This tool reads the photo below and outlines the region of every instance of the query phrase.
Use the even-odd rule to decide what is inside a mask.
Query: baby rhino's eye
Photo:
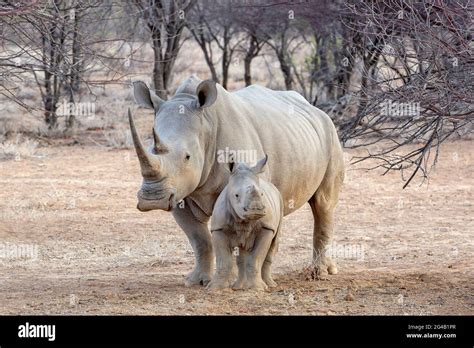
[[[238,198],[240,196],[237,194],[235,194],[235,197]]]
[[[191,154],[186,154],[185,156],[185,160],[188,161],[189,161],[191,156],[189,155]]]

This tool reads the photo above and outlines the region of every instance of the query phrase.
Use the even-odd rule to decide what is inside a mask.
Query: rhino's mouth
[[[243,214],[243,217],[248,220],[254,220],[259,219],[265,216],[265,213],[263,212],[248,212]]]
[[[243,212],[242,215],[244,219],[249,220],[254,220],[259,219],[265,216],[266,214],[266,210],[262,208],[263,209],[253,209],[243,208]]]
[[[158,210],[171,211],[176,205],[174,192],[170,192],[169,196],[164,196],[158,199],[152,198],[143,197],[139,191],[137,209],[143,212],[153,210]]]

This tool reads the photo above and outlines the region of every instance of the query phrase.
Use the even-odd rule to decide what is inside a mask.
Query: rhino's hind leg
[[[187,204],[185,208],[177,208],[173,210],[173,216],[178,224],[187,236],[194,251],[196,261],[195,268],[187,276],[185,280],[185,286],[202,285],[206,285],[210,282],[214,265],[214,258],[212,245],[211,234],[208,228],[207,223],[198,221],[192,213]]]
[[[328,256],[326,254],[327,247],[332,238],[333,232],[333,210],[327,210],[314,204],[315,203],[310,202],[315,222],[314,221],[313,244],[313,260],[312,265],[314,278],[321,279],[326,278],[328,274],[337,274],[337,268],[335,262]]]
[[[338,270],[336,264],[330,257],[326,255],[327,248],[332,239],[334,226],[334,214],[338,199],[339,192],[342,185],[343,177],[343,170],[340,170],[336,173],[327,173],[326,176],[318,190],[309,201],[312,211],[314,219],[313,246],[313,277],[317,279],[322,279],[326,278],[328,274],[336,274]]]

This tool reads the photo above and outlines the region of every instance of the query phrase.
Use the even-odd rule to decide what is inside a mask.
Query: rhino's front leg
[[[268,289],[268,285],[263,281],[262,276],[262,267],[265,260],[269,251],[274,235],[274,231],[264,228],[262,228],[259,234],[256,238],[254,247],[247,258],[246,273],[246,288],[251,289],[258,290],[262,291]]]
[[[249,256],[248,252],[244,250],[240,249],[239,254],[237,258],[238,272],[238,278],[234,284],[233,285],[233,289],[236,290],[245,289],[247,285],[247,279],[246,270],[247,260]]]
[[[235,261],[232,255],[229,239],[225,232],[220,230],[212,231],[212,236],[213,244],[216,255],[216,271],[211,281],[207,287],[209,290],[214,289],[221,289],[230,288],[235,278],[234,265]]]
[[[186,206],[182,208],[176,208],[172,210],[175,220],[187,236],[193,249],[195,255],[196,261],[195,267],[192,272],[187,275],[185,282],[185,286],[202,285],[207,285],[211,279],[212,275],[212,271],[214,264],[214,258],[212,245],[211,234],[208,228],[207,221],[203,222],[199,221],[194,215],[188,205],[187,203]]]

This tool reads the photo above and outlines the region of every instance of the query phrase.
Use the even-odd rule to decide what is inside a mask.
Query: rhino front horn
[[[141,141],[136,129],[132,115],[130,109],[128,109],[128,114],[131,132],[133,141],[138,158],[140,163],[141,171],[143,176],[154,176],[158,173],[160,166],[159,159],[155,157],[151,154],[146,151]]]

